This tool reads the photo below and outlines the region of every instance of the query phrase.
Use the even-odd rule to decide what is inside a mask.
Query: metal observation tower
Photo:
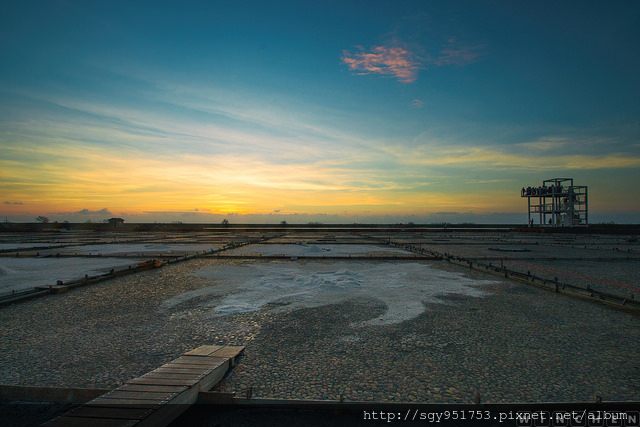
[[[523,187],[521,191],[521,197],[528,199],[528,226],[551,227],[588,227],[588,201],[587,186],[574,186],[572,178],[555,178],[544,180],[540,187]]]

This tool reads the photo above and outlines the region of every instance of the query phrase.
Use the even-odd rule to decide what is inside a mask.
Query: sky
[[[34,222],[40,214],[54,221],[87,222],[122,216],[127,222],[276,223],[371,223],[430,222],[527,223],[527,202],[519,196],[522,186],[540,186],[545,178],[568,177],[589,188],[589,222],[640,223],[640,3],[633,1],[309,1],[14,1],[3,1],[0,21],[0,216],[8,222]]]

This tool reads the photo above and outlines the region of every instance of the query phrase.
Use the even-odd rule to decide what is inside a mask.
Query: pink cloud
[[[399,47],[376,46],[371,49],[371,52],[366,52],[363,48],[358,46],[359,52],[352,53],[348,51],[343,51],[342,62],[346,64],[350,69],[360,75],[371,74],[378,74],[396,77],[400,81],[406,83],[410,83],[416,80],[417,72],[419,68],[419,63],[414,57],[412,53],[403,48]]]
[[[455,37],[450,37],[439,50],[435,58],[428,55],[421,62],[420,58],[410,51],[402,47],[381,45],[372,47],[368,53],[362,46],[355,46],[359,51],[351,52],[344,49],[341,61],[348,66],[350,70],[359,75],[376,74],[395,77],[401,82],[410,83],[416,80],[418,70],[427,68],[427,66],[465,65],[476,61],[476,59],[484,54],[485,45],[470,45],[458,42]]]

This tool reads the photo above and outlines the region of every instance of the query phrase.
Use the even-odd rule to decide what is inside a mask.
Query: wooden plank
[[[138,420],[101,419],[62,416],[53,419],[41,425],[47,427],[84,427],[88,426],[95,427],[129,427],[137,424]]]
[[[224,346],[216,345],[206,345],[197,348],[186,353],[183,354],[185,355],[189,355],[208,356],[215,352],[223,347]]]
[[[223,357],[201,356],[182,356],[169,363],[172,364],[176,364],[199,365],[213,366],[223,363],[228,359]]]
[[[118,419],[139,420],[143,419],[152,413],[153,409],[137,408],[103,407],[99,407],[83,406],[73,410],[64,416],[69,417],[98,418],[113,419]]]
[[[148,377],[157,378],[182,378],[195,377],[205,375],[209,373],[213,369],[206,369],[208,370],[192,371],[179,371],[171,370],[155,371],[151,373],[145,375],[144,378],[150,378]]]
[[[188,371],[198,371],[202,372],[210,369],[218,365],[218,361],[213,364],[190,364],[183,362],[173,363],[166,364],[154,370],[155,371],[159,371],[174,370],[179,372]]]
[[[164,386],[187,386],[189,387],[194,385],[198,381],[192,381],[172,379],[144,378],[137,378],[128,382],[127,384],[142,384]]]
[[[86,405],[91,406],[122,407],[120,406],[128,407],[132,407],[146,409],[156,409],[169,401],[168,399],[150,400],[126,399],[110,399],[101,397],[93,400],[87,403]]]
[[[204,374],[208,370],[201,370],[198,372],[181,372],[177,373],[161,372],[153,371],[143,375],[139,378],[161,378],[172,379],[191,378],[198,377]]]
[[[198,365],[198,367],[188,367],[170,366],[164,365],[163,367],[156,369],[151,372],[164,373],[188,373],[186,374],[193,373],[202,373],[212,369],[208,367],[204,370],[202,365]]]
[[[155,371],[144,375],[139,378],[147,378],[170,379],[176,379],[193,380],[197,381],[199,379],[206,373],[203,372],[195,373],[177,373],[155,372]]]
[[[167,367],[159,368],[155,370],[143,375],[143,377],[150,376],[175,375],[181,375],[185,376],[196,375],[201,375],[211,370],[212,368],[208,366],[201,365],[197,368],[185,368]]]
[[[164,392],[153,392],[131,391],[117,389],[104,395],[103,394],[102,398],[114,399],[125,399],[148,400],[170,400],[178,394],[177,392],[170,393]]]
[[[125,384],[116,390],[123,391],[131,391],[154,392],[165,392],[178,393],[183,391],[188,388],[185,386],[180,386],[158,385],[136,384]]]
[[[214,353],[213,356],[218,357],[233,358],[237,356],[243,351],[245,347],[243,346],[225,346]]]
[[[218,366],[218,363],[214,364],[191,364],[184,362],[178,363],[172,363],[161,366],[163,367],[157,369],[189,369],[194,370],[196,369],[202,371],[209,370]],[[223,363],[228,360],[224,359]]]
[[[226,359],[223,357],[219,357],[215,355],[210,356],[194,355],[184,355],[172,361],[171,363],[187,362],[192,363],[210,363],[215,362],[216,359]]]

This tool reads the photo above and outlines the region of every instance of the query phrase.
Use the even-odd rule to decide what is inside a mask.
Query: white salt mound
[[[442,271],[421,263],[385,263],[349,262],[328,264],[322,263],[309,263],[300,265],[275,264],[239,266],[208,266],[194,273],[195,276],[202,277],[212,281],[212,286],[184,293],[163,302],[163,309],[170,309],[183,302],[205,295],[212,297],[199,305],[210,309],[211,316],[222,316],[259,310],[268,305],[270,311],[284,311],[316,307],[352,300],[376,298],[387,306],[387,311],[381,316],[351,325],[355,327],[393,324],[414,318],[424,312],[426,303],[443,303],[440,297],[450,294],[460,294],[479,297],[486,293],[477,286],[495,282],[470,279],[459,273]]]

